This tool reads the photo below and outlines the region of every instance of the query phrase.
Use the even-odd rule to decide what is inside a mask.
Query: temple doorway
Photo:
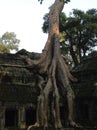
[[[34,124],[36,121],[36,110],[31,107],[27,109],[26,110],[26,125],[28,126]]]
[[[18,125],[18,110],[16,109],[10,109],[12,108],[8,109],[10,108],[6,109],[5,114],[5,127],[14,127]]]

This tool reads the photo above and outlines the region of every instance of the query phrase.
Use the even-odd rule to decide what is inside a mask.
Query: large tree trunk
[[[38,70],[39,68],[39,72],[40,74],[44,74],[48,77],[46,77],[46,82],[41,76],[39,86],[41,90],[40,96],[38,97],[37,112],[37,121],[35,125],[35,126],[39,127],[41,126],[45,127],[45,128],[50,126],[51,124],[56,128],[61,128],[62,126],[60,116],[60,97],[62,94],[63,96],[65,92],[66,94],[68,105],[68,118],[69,124],[73,126],[77,124],[73,121],[73,108],[74,94],[69,83],[69,80],[74,80],[73,76],[71,75],[65,62],[61,55],[60,51],[59,40],[59,17],[62,10],[64,6],[64,4],[63,0],[55,0],[55,1],[51,8],[50,7],[49,20],[49,33],[47,41],[42,53],[40,60],[36,61],[27,60],[27,61],[32,67],[36,65]],[[30,130],[33,128],[27,128]],[[51,121],[49,124],[49,120],[51,120]],[[45,84],[45,88],[44,86]]]

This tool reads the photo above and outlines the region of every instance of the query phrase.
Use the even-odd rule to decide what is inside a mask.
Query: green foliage
[[[49,13],[46,13],[43,18],[44,22],[42,28],[42,29],[44,33],[48,33],[49,25]]]
[[[74,9],[73,10],[73,11],[67,19],[66,18],[66,23],[64,27],[63,28],[64,32],[65,31],[67,37],[66,38],[67,41],[69,41],[70,47],[69,49],[73,49],[72,50],[71,56],[72,55],[73,51],[77,62],[80,62],[83,56],[86,56],[86,53],[90,51],[92,51],[93,47],[95,47],[97,43],[97,10],[95,9],[91,9],[86,12],[80,10]],[[73,58],[74,60],[74,57]]]
[[[13,32],[9,32],[11,33],[7,32],[3,34],[1,38],[0,36],[0,53],[10,53],[11,50],[16,50],[17,52],[18,48],[18,45],[20,41],[20,39],[19,41],[16,37],[16,34]]]
[[[81,10],[75,9],[71,12],[69,17],[65,17],[67,16],[63,13],[61,13],[60,20],[60,24],[59,26],[61,35],[60,40],[62,53],[66,54],[71,54],[73,61],[75,64],[76,65],[80,62],[84,55],[85,57],[86,55],[86,54],[92,51],[93,51],[93,49],[97,44],[97,10],[95,9],[89,9],[89,10],[85,12]],[[43,27],[42,28],[44,33],[48,33],[49,22],[48,15],[50,14],[46,14],[43,19],[44,19]],[[64,39],[63,37],[64,35]]]

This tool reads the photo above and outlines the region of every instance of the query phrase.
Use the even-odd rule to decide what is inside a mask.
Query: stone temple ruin
[[[0,130],[4,130],[4,128],[11,127],[18,127],[22,128],[31,124],[35,123],[36,119],[36,109],[37,95],[39,95],[39,90],[37,86],[37,79],[33,73],[33,72],[29,70],[24,67],[25,68],[21,67],[27,64],[26,63],[23,59],[22,56],[30,56],[31,55],[33,59],[38,57],[34,53],[32,54],[28,53],[24,50],[21,51],[15,54],[0,54]],[[17,67],[14,67],[14,65],[16,66],[17,64]]]
[[[73,75],[78,79],[78,82],[77,83],[73,83],[72,86],[76,96],[75,101],[75,103],[76,107],[75,105],[77,115],[76,116],[76,120],[81,124],[85,126],[89,126],[97,128],[97,52],[94,52],[92,53],[88,56],[82,60],[82,61],[76,68],[72,70]]]
[[[39,94],[38,79],[37,74],[33,73],[35,71],[25,67],[27,64],[24,59],[23,57],[28,57],[34,59],[35,59],[39,58],[39,54],[34,53],[30,53],[25,50],[21,50],[15,54],[0,54],[0,130],[6,130],[6,128],[13,128],[13,129],[17,127],[21,128],[25,128],[30,125],[35,123],[36,119],[36,114],[37,98]],[[81,64],[75,68],[74,68],[71,73],[79,80],[75,83],[71,83],[73,89],[75,93],[75,116],[76,122],[80,123],[81,125],[86,126],[97,127],[97,53],[96,53],[89,56],[81,62]],[[66,104],[61,104],[60,102],[61,117],[63,122],[65,123],[66,119],[66,113],[63,113],[62,109],[66,109]],[[64,100],[66,99],[61,99]]]

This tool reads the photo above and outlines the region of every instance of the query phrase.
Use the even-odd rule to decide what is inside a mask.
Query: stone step
[[[29,129],[26,130],[97,130],[97,128],[88,127],[86,128],[87,127],[79,128],[57,128],[57,129],[53,127],[44,128],[42,127],[33,127]]]

